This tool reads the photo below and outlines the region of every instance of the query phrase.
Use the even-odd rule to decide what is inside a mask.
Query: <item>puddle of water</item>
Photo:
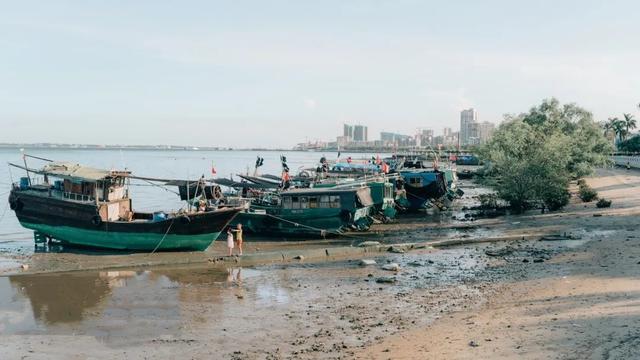
[[[170,332],[178,329],[180,325],[180,303],[204,301],[212,303],[221,302],[229,289],[240,286],[244,280],[254,278],[260,273],[254,270],[237,268],[228,270],[210,269],[179,269],[148,271],[112,271],[53,274],[27,275],[0,277],[0,334],[70,333],[80,328],[83,333],[108,337],[131,322],[143,319],[162,319],[163,331]],[[284,296],[277,288],[261,288],[259,298],[275,298],[280,302]]]

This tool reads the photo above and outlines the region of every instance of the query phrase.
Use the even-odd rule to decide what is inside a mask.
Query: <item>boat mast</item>
[[[21,152],[22,152],[22,156],[25,167],[25,169],[29,183],[30,186],[32,184],[30,176],[30,172],[29,172],[26,160],[26,154],[24,153],[24,149],[22,149]]]

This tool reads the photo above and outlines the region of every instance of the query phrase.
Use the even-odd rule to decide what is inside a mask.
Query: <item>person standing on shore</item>
[[[232,256],[233,255],[234,241],[234,237],[231,229],[230,226],[227,230],[227,242],[228,252],[228,256]]]
[[[243,242],[243,235],[242,224],[237,224],[237,228],[234,230],[230,230],[234,232],[235,232],[235,238],[239,251],[239,255],[243,255],[243,250],[242,246]]]

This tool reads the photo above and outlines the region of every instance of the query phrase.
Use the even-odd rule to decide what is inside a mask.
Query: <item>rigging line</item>
[[[148,183],[153,186],[158,187],[168,192],[174,193],[175,194],[179,196],[180,195],[179,193],[168,189],[161,185],[155,184],[153,182],[143,179],[142,180]]]
[[[160,246],[166,237],[172,226],[175,221],[176,217],[174,217],[171,222],[167,230],[163,236],[160,241],[152,251],[152,252],[147,255],[148,256],[155,253],[156,251]]]
[[[4,218],[5,214],[6,215],[9,203],[7,201],[7,205],[6,203],[5,208],[2,214],[1,216],[0,214],[0,224]]]

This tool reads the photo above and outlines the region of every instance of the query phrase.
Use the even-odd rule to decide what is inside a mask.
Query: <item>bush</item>
[[[586,179],[581,178],[577,180],[577,185],[580,187],[586,186],[587,184],[585,180]]]
[[[498,195],[494,193],[489,193],[491,194],[481,194],[477,197],[479,197],[480,204],[480,208],[485,209],[493,209],[498,208]]]
[[[568,190],[570,180],[588,175],[594,167],[606,163],[612,148],[610,142],[604,137],[600,128],[589,112],[573,104],[561,105],[556,99],[550,99],[520,115],[507,115],[504,122],[498,127],[491,140],[484,145],[479,152],[487,165],[483,182],[491,185],[496,189],[501,200],[508,202],[513,210],[520,212],[532,207],[542,205],[551,209],[557,209],[567,204],[570,197]]]
[[[580,199],[584,202],[590,202],[594,200],[598,197],[598,193],[592,188],[585,184],[586,185],[580,186],[579,193],[579,195]]]
[[[558,187],[550,187],[543,195],[543,200],[544,204],[549,210],[553,211],[558,210],[562,208],[568,204],[571,196],[569,192],[566,188]]]
[[[611,206],[612,202],[611,200],[607,200],[603,198],[602,199],[598,199],[600,200],[596,203],[597,208],[608,208]]]

